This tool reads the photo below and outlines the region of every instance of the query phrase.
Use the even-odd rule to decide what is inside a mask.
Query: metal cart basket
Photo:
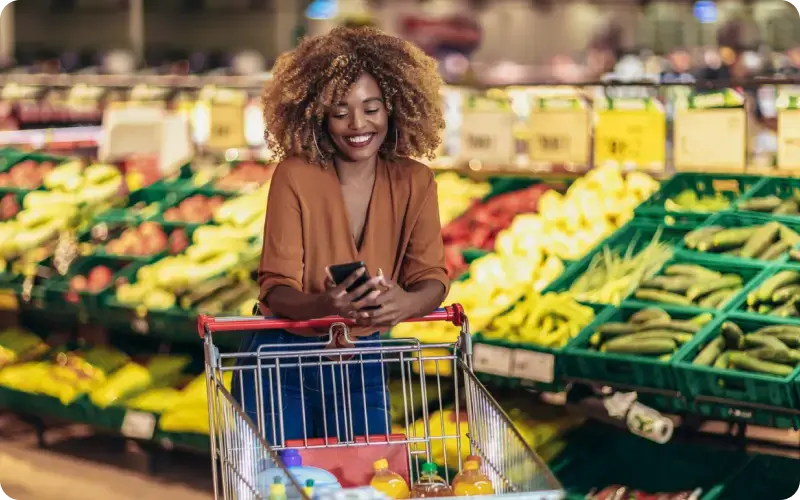
[[[411,483],[419,474],[422,462],[435,461],[448,484],[468,454],[479,456],[498,496],[550,500],[564,498],[561,486],[472,371],[472,347],[468,321],[460,304],[443,308],[411,322],[446,321],[462,328],[455,344],[423,345],[415,339],[350,338],[348,327],[354,324],[350,319],[331,317],[302,321],[262,317],[198,317],[198,331],[204,339],[215,499],[269,499],[269,478],[261,477],[264,470],[285,471],[279,454],[291,449],[317,460],[324,469],[326,460],[345,462],[344,471],[389,455]],[[271,344],[232,354],[221,353],[213,343],[214,333],[273,330],[262,334]],[[299,337],[284,332],[286,328],[328,330],[329,337]],[[308,498],[299,485],[289,474],[285,474],[288,498]],[[369,482],[369,470],[361,472],[362,486]],[[280,340],[291,335],[289,343]]]

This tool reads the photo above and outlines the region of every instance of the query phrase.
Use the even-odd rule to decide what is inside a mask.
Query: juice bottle
[[[269,500],[287,500],[286,490],[281,477],[278,476],[274,478],[274,481],[270,487]]]
[[[487,476],[480,470],[480,462],[473,460],[467,460],[464,464],[464,469],[453,479],[453,488],[455,496],[468,496],[491,495],[495,493],[491,482]]]
[[[307,479],[305,485],[303,489],[304,494],[309,498],[313,498],[314,484],[314,480],[312,479]]]
[[[461,480],[464,474],[464,469],[455,476],[451,482],[451,488],[455,491],[457,485]],[[481,467],[482,463],[482,457],[475,455],[470,455],[465,459],[464,464],[468,462],[473,461],[477,463],[479,468]]]
[[[411,490],[411,498],[424,498],[447,497],[453,496],[453,492],[445,480],[438,475],[438,468],[436,464],[427,461],[422,467],[422,472],[418,481]]]
[[[375,473],[370,483],[371,486],[382,493],[393,499],[405,499],[409,498],[409,488],[406,482],[400,475],[389,470],[387,459],[381,459],[373,463]]]

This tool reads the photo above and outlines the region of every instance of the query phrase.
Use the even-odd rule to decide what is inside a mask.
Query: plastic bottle
[[[310,478],[314,483],[314,489],[318,492],[322,490],[340,490],[341,486],[335,476],[327,471],[316,467],[308,466],[303,466],[302,459],[297,449],[279,450],[279,455],[284,463],[289,473],[299,485],[305,485]],[[259,490],[264,491],[264,485],[272,482],[272,478],[279,477],[285,482],[289,481],[285,473],[282,469],[276,467],[267,469],[261,472],[258,477]],[[295,489],[288,492],[287,498],[300,498]]]
[[[425,498],[448,497],[453,496],[453,492],[445,480],[438,475],[438,465],[427,461],[422,467],[422,472],[420,478],[411,490],[411,498]]]
[[[473,460],[467,460],[464,464],[463,470],[453,479],[453,489],[455,496],[469,496],[494,495],[494,488],[489,478],[480,469],[480,462]]]
[[[475,455],[469,455],[464,462],[465,466],[467,462],[473,461],[477,463],[479,468],[482,466],[482,457]],[[458,484],[463,476],[463,470],[455,476],[451,482],[451,488],[455,491]]]
[[[405,480],[398,474],[390,470],[386,459],[381,459],[373,463],[375,473],[369,485],[383,493],[389,497],[395,499],[409,499],[409,487]]]
[[[303,489],[304,494],[309,498],[313,498],[314,486],[314,480],[312,479],[307,479],[305,483],[305,487]]]
[[[287,500],[286,489],[284,485],[280,476],[276,476],[273,480],[273,482],[270,486],[269,500]]]

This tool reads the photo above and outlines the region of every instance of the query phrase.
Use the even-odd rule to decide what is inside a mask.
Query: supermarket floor
[[[145,500],[152,499],[187,500],[207,500],[213,497],[210,476],[210,462],[208,456],[173,453],[160,463],[157,474],[147,473],[147,458],[145,454],[116,437],[96,435],[83,426],[74,425],[47,430],[47,449],[37,447],[36,437],[30,426],[11,416],[0,413],[0,484],[6,495],[15,500]]]

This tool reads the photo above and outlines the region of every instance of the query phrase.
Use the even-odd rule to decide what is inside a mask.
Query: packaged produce
[[[684,239],[687,248],[701,252],[716,253],[728,256],[771,261],[780,258],[800,242],[800,235],[792,229],[777,221],[770,222],[742,227],[726,228],[720,225],[714,225],[700,228],[687,234]]]
[[[444,479],[438,475],[438,468],[436,464],[431,462],[427,462],[422,465],[420,476],[412,488],[410,498],[425,498],[448,497],[453,496],[453,491]]]
[[[653,307],[640,310],[635,312],[624,322],[608,322],[598,326],[590,341],[591,348],[605,352],[639,356],[654,357],[664,360],[668,360],[683,345],[690,341],[712,318],[711,313],[704,313],[687,320],[674,319],[665,310]]]
[[[667,304],[685,306],[695,305],[703,308],[716,309],[725,307],[742,289],[744,285],[744,277],[734,273],[724,273],[692,263],[674,263],[665,267],[660,275],[642,281],[634,296],[637,300]]]
[[[463,469],[457,474],[453,481],[452,488],[455,496],[469,496],[494,495],[494,488],[488,476],[481,471],[481,464],[480,459],[467,459],[464,463]]]
[[[34,359],[44,354],[49,348],[38,336],[30,332],[16,328],[10,328],[0,332],[0,368],[20,361],[24,359]]]
[[[527,343],[548,347],[561,348],[595,318],[593,308],[578,303],[567,293],[558,293],[550,292],[543,295],[532,293],[526,296],[509,311],[493,319],[489,326],[481,332],[484,337],[502,339],[512,342]]]
[[[800,272],[786,269],[778,272],[765,280],[760,286],[749,293],[747,297],[747,310],[755,313],[781,317],[799,317],[800,313],[797,308],[797,302],[800,297]]]
[[[571,285],[569,292],[578,300],[585,302],[617,305],[635,290],[644,281],[654,276],[673,255],[672,247],[660,240],[662,232],[658,231],[644,248],[636,254],[635,250],[640,243],[636,236],[624,250],[614,250],[605,245],[594,257],[585,272]]]
[[[398,474],[390,470],[386,459],[375,461],[373,465],[375,473],[369,485],[393,499],[408,499],[410,493],[408,485],[404,479]]]
[[[664,201],[664,207],[667,211],[678,212],[717,212],[727,210],[730,206],[730,200],[722,193],[716,193],[708,195],[703,194],[699,194],[693,189],[685,189],[674,196]]]
[[[708,342],[693,360],[692,364],[702,366],[711,366],[722,369],[732,369],[771,375],[782,378],[790,375],[800,362],[800,352],[795,349],[800,346],[800,327],[789,325],[770,325],[745,333],[735,321],[725,321],[720,327],[719,335]]]

